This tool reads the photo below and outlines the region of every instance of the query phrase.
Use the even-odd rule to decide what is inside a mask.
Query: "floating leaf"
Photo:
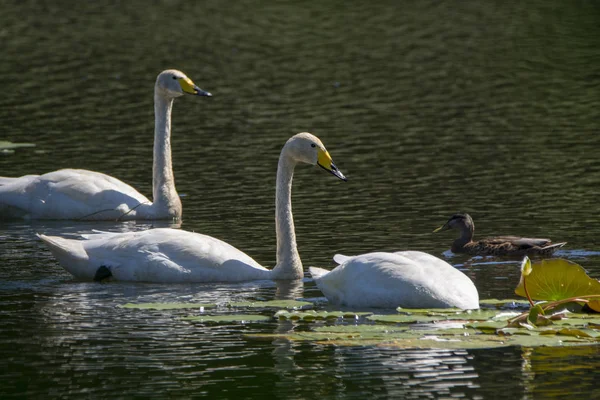
[[[419,309],[415,309],[398,307],[396,310],[401,313],[410,314],[418,314],[437,315],[452,314],[463,313],[464,310],[457,308],[441,308]]]
[[[308,302],[304,301],[290,300],[274,300],[270,301],[253,301],[235,302],[231,302],[226,305],[229,307],[238,307],[261,308],[276,308],[297,309],[311,307],[313,306],[313,303]]]
[[[295,311],[291,312],[284,310],[279,310],[275,315],[275,317],[280,319],[297,320],[309,321],[314,320],[332,319],[343,318],[348,318],[355,319],[360,316],[372,314],[369,312],[361,312],[339,311],[316,311],[312,310],[302,311]]]
[[[527,282],[527,290],[532,299],[537,300],[546,300],[553,301],[588,295],[600,295],[600,282],[589,277],[583,268],[577,264],[567,260],[561,259],[545,259],[534,264],[531,274],[526,278]],[[515,293],[521,296],[526,296],[523,286],[523,279],[522,279],[515,291]]]
[[[484,332],[493,331],[506,327],[506,322],[502,321],[487,321],[483,322],[477,322],[469,323],[465,324],[465,327],[472,328],[484,331]]]
[[[447,319],[446,316],[440,315],[436,315],[432,316],[415,314],[417,315],[395,314],[376,315],[378,314],[365,317],[369,320],[378,322],[389,323],[406,323],[429,322],[433,322]]]
[[[322,326],[315,327],[313,330],[316,332],[343,333],[371,333],[375,332],[380,333],[403,332],[408,330],[409,328],[405,326],[374,325],[361,324],[359,325],[344,325]]]
[[[489,299],[479,300],[480,305],[487,306],[493,306],[497,308],[507,308],[511,309],[518,308],[529,308],[530,305],[528,301],[524,300],[511,299],[507,300]]]
[[[194,303],[128,303],[123,305],[119,305],[120,308],[139,309],[167,310],[174,309],[181,309],[204,308],[211,308],[216,307],[216,304]]]
[[[267,321],[273,319],[269,316],[248,314],[246,315],[211,315],[189,316],[181,318],[185,320],[197,322],[246,322]]]
[[[597,312],[600,312],[600,300],[592,300],[587,303],[587,304],[591,309]]]
[[[527,319],[528,323],[535,326],[538,325],[539,321],[537,320],[541,319],[539,317],[544,315],[544,312],[541,306],[539,304],[532,307],[531,308]]]
[[[507,327],[505,328],[497,329],[496,332],[497,334],[510,336],[511,335],[539,335],[539,332],[534,331],[520,328],[511,327]]]
[[[36,145],[32,143],[15,143],[7,141],[1,141],[0,139],[0,151],[9,150],[9,151],[16,148],[35,147]]]
[[[596,339],[600,338],[600,332],[592,329],[584,329],[562,328],[557,331],[557,335],[563,335],[579,337],[592,338]]]
[[[502,314],[507,314],[504,312],[499,312],[496,310],[477,309],[479,310],[473,310],[463,311],[460,313],[452,315],[447,315],[445,319],[452,320],[470,320],[468,321],[479,320],[484,321]],[[515,313],[516,316],[518,313]]]

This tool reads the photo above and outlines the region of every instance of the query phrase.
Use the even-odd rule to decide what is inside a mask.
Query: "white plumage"
[[[83,236],[89,240],[77,240],[39,235],[63,267],[77,278],[87,280],[95,279],[102,266],[116,280],[171,283],[184,282],[232,282],[267,279],[299,279],[303,277],[303,267],[297,250],[291,206],[291,190],[293,173],[296,163],[317,164],[341,179],[346,179],[335,165],[320,140],[309,133],[300,133],[289,139],[281,152],[277,173],[276,202],[277,265],[271,270],[264,268],[246,254],[221,240],[205,235],[169,228],[153,229],[139,232],[117,233],[97,233]]]
[[[153,202],[130,186],[113,177],[97,172],[78,169],[63,169],[41,175],[29,175],[16,178],[0,177],[0,218],[108,220],[155,219],[180,219],[182,211],[180,200],[175,189],[171,158],[170,136],[172,103],[174,99],[186,93],[196,95],[209,96],[211,94],[200,89],[182,72],[175,70],[167,70],[158,75],[155,86],[155,125],[153,179]]]
[[[472,281],[464,274],[446,262],[429,254],[417,251],[402,251],[397,253],[376,252],[350,257],[335,255],[334,260],[341,264],[331,271],[313,267],[309,269],[317,286],[331,303],[356,307],[405,308],[446,308],[455,307],[463,309],[479,309],[479,298],[477,290]]]

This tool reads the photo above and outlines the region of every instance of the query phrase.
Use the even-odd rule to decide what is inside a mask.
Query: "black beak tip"
[[[206,91],[203,90],[196,86],[194,87],[195,93],[196,95],[201,96],[208,97],[212,97],[212,95],[210,92]]]

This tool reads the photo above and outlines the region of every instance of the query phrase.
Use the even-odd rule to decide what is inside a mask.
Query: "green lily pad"
[[[375,324],[361,324],[357,325],[344,325],[322,326],[315,327],[313,331],[317,332],[340,333],[383,333],[381,334],[396,332],[403,332],[407,331],[410,327],[402,326],[376,325]]]
[[[589,277],[581,266],[573,262],[562,259],[544,259],[533,264],[531,273],[525,278],[528,292],[530,296],[533,300],[543,300],[554,301],[588,295],[600,295],[600,282]],[[516,294],[525,297],[527,296],[523,286],[523,276],[519,284],[515,290]]]
[[[489,321],[479,322],[474,322],[465,324],[465,327],[476,329],[486,332],[489,331],[495,331],[499,329],[503,328],[507,326],[507,323],[504,321],[495,321],[487,320]]]
[[[16,148],[35,147],[36,145],[32,143],[15,143],[7,141],[4,141],[0,140],[0,151],[4,151],[6,150],[10,151]]]
[[[119,305],[120,308],[139,309],[167,310],[176,309],[182,309],[205,308],[211,308],[216,307],[216,304],[196,303],[128,303],[123,305]]]
[[[366,315],[370,315],[370,312],[361,312],[339,311],[317,311],[313,310],[301,311],[292,311],[280,310],[275,314],[275,318],[291,320],[301,320],[306,321],[330,319],[345,318],[356,319],[360,316]]]
[[[592,329],[572,327],[560,326],[551,326],[540,330],[540,335],[555,335],[570,336],[579,338],[583,338],[600,339],[600,332],[596,330]]]
[[[388,314],[380,315],[376,314],[365,317],[369,320],[384,323],[406,323],[410,324],[420,322],[433,322],[443,320],[447,320],[447,317],[443,315],[420,315],[392,314]]]
[[[531,330],[521,328],[509,327],[504,327],[506,328],[497,329],[496,332],[497,334],[509,336],[512,335],[529,335],[527,336],[535,335],[539,335],[539,332],[538,332]]]
[[[497,310],[491,309],[480,309],[476,310],[464,311],[460,313],[452,315],[448,315],[445,317],[449,320],[466,320],[473,321],[477,320],[482,321],[497,317],[499,315],[508,315],[515,316],[519,313],[512,313],[502,312]],[[505,318],[508,319],[508,317]]]
[[[313,306],[313,303],[308,302],[304,301],[290,300],[274,300],[270,301],[253,301],[235,302],[231,302],[226,305],[229,307],[238,307],[261,308],[281,308],[292,309],[309,308]]]
[[[487,306],[492,306],[498,308],[529,308],[529,303],[527,300],[515,299],[502,300],[496,299],[484,299],[479,301],[480,305]]]
[[[435,315],[456,314],[463,313],[464,310],[457,308],[442,308],[420,309],[414,309],[398,307],[396,310],[400,313],[409,314],[420,314]]]
[[[247,322],[268,321],[273,319],[269,316],[248,314],[246,315],[208,315],[190,316],[184,317],[181,319],[196,322]]]

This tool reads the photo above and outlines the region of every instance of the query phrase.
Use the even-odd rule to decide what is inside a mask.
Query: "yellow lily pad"
[[[573,262],[562,259],[544,259],[533,264],[531,273],[526,278],[527,291],[533,300],[544,300],[553,301],[588,295],[600,295],[600,282],[589,277],[581,266]],[[523,286],[523,276],[515,291],[519,296],[527,297]]]

